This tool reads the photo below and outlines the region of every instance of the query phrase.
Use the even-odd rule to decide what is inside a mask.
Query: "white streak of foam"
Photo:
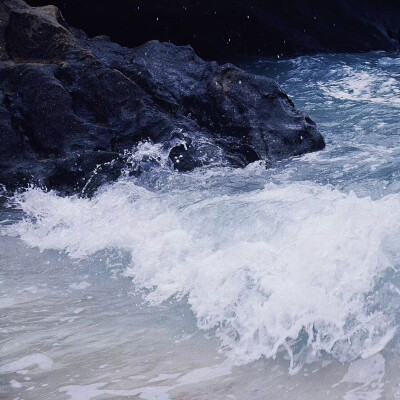
[[[53,364],[53,360],[49,357],[43,354],[38,353],[23,357],[20,359],[0,366],[0,373],[8,373],[15,372],[36,366],[40,369],[44,370],[48,370],[52,368]]]
[[[175,389],[185,386],[210,381],[219,377],[231,374],[232,370],[232,363],[226,359],[223,363],[201,368],[195,369],[181,376],[174,385],[146,386],[133,389],[109,389],[103,388],[108,384],[103,382],[87,385],[74,385],[61,387],[58,392],[65,392],[70,396],[70,400],[90,400],[98,396],[105,395],[112,395],[120,397],[126,397],[137,396],[144,400],[170,400],[169,392]],[[182,374],[164,374],[163,378],[171,379]],[[150,379],[147,383],[153,383],[163,379]]]

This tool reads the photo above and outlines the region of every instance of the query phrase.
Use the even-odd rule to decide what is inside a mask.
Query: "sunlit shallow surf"
[[[134,162],[158,155],[160,166],[135,178],[126,174],[116,183],[102,187],[93,198],[63,197],[34,188],[13,197],[3,209],[0,241],[2,334],[1,380],[5,398],[44,399],[140,398],[145,399],[266,399],[400,399],[400,351],[399,347],[400,305],[400,121],[399,116],[400,62],[396,54],[374,53],[363,55],[327,55],[283,61],[261,61],[244,64],[245,69],[277,79],[298,106],[314,118],[328,143],[324,151],[282,162],[267,171],[262,163],[251,164],[245,170],[211,167],[184,174],[172,171],[160,149],[146,142],[133,151]]]

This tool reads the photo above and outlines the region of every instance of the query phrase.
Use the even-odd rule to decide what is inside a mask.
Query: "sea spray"
[[[215,329],[224,349],[241,364],[263,357],[275,357],[279,350],[286,349],[291,356],[293,367],[312,353],[326,352],[344,361],[373,354],[381,350],[392,338],[397,328],[394,316],[382,305],[377,309],[368,309],[366,297],[386,269],[397,269],[399,264],[397,238],[400,231],[400,195],[391,195],[375,200],[307,182],[280,185],[268,184],[261,190],[220,195],[214,190],[197,188],[198,177],[193,173],[191,187],[169,187],[159,191],[151,191],[132,181],[124,180],[104,188],[91,199],[63,197],[37,189],[32,189],[15,197],[15,201],[28,217],[8,229],[32,246],[63,251],[73,258],[85,258],[105,249],[118,249],[129,252],[131,260],[125,271],[137,288],[146,290],[146,300],[158,305],[171,298],[187,299],[201,329]]]

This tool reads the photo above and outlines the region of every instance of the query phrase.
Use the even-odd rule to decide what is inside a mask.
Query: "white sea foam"
[[[89,400],[102,395],[114,395],[120,397],[125,397],[137,396],[141,399],[146,400],[172,400],[168,393],[175,389],[190,385],[211,381],[219,377],[230,375],[232,371],[232,364],[228,360],[220,364],[217,364],[206,367],[195,369],[181,376],[174,384],[157,386],[146,386],[133,389],[106,389],[107,383],[102,382],[89,385],[72,385],[59,388],[59,392],[64,392],[69,396],[71,400]],[[147,383],[153,383],[166,379],[171,380],[182,374],[168,374],[161,379],[150,379]]]
[[[382,391],[383,393],[385,370],[385,360],[382,355],[378,354],[367,360],[358,360],[351,365],[349,367],[348,371],[341,381],[340,383],[348,383],[357,384],[357,386],[346,393],[343,398],[345,400],[356,400],[360,399],[371,400],[377,400],[381,399]]]
[[[77,290],[83,290],[91,286],[92,285],[88,282],[86,281],[82,281],[80,282],[74,283],[68,286],[72,289]]]
[[[396,57],[383,57],[378,60],[379,64],[386,66],[395,66],[400,65],[400,58]]]
[[[349,66],[347,66],[342,69],[340,77],[327,83],[325,82],[318,82],[324,94],[342,100],[361,101],[379,104],[391,105],[396,107],[400,106],[400,102],[399,98],[400,92],[397,79],[389,75],[377,72],[376,70],[370,71],[366,69],[362,70],[356,70]],[[337,71],[333,71],[336,77]]]
[[[32,246],[65,251],[73,258],[87,257],[102,249],[123,249],[131,254],[131,264],[126,267],[125,275],[132,277],[135,287],[146,290],[146,299],[157,305],[173,297],[188,301],[201,329],[215,329],[223,347],[240,363],[257,359],[261,356],[274,357],[280,349],[287,349],[293,369],[307,354],[325,351],[343,360],[369,356],[381,350],[393,337],[397,328],[394,317],[382,307],[373,308],[371,297],[365,300],[385,270],[398,268],[398,236],[400,228],[400,195],[390,195],[377,200],[362,198],[311,183],[268,184],[261,190],[221,194],[221,190],[199,189],[196,185],[200,178],[193,175],[192,185],[170,187],[163,191],[151,191],[126,180],[102,189],[93,199],[73,197],[65,198],[33,188],[15,199],[28,218],[8,229]]]
[[[40,369],[45,370],[51,369],[53,365],[53,360],[49,357],[43,354],[37,353],[23,357],[20,359],[0,366],[0,374],[5,373],[17,372],[17,371],[26,369],[27,368],[31,368],[36,366]]]

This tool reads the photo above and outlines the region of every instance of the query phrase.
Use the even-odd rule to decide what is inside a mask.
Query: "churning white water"
[[[400,63],[397,54],[374,53],[365,55],[333,55],[301,58],[287,61],[260,61],[243,66],[248,70],[277,79],[298,107],[306,111],[317,123],[327,142],[326,150],[280,163],[268,171],[262,163],[255,163],[242,170],[212,167],[185,174],[172,171],[160,147],[145,143],[133,150],[133,161],[158,156],[161,165],[137,178],[124,176],[117,182],[100,188],[92,198],[64,197],[35,188],[14,196],[2,210],[0,308],[3,312],[1,373],[5,398],[44,399],[140,398],[145,399],[322,399],[371,400],[400,398],[400,240]]]

